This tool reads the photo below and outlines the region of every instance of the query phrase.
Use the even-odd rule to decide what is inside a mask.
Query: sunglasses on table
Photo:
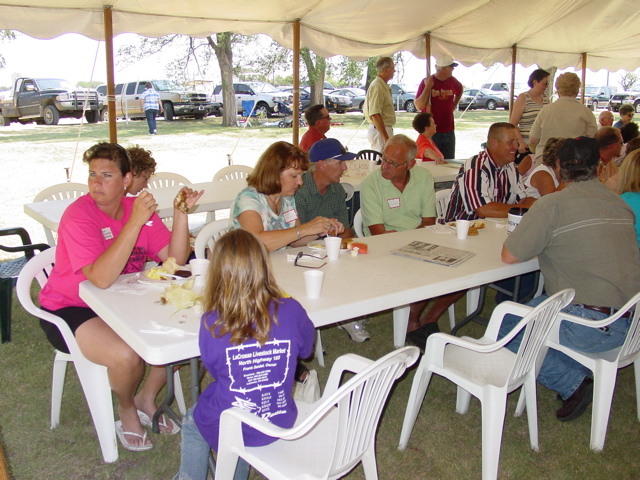
[[[304,253],[305,252],[299,252],[296,257],[294,262],[294,266],[298,266],[299,267],[317,269],[321,268],[327,264],[326,262],[323,262],[319,265],[306,265],[302,263],[310,261],[312,262],[321,261],[327,258],[327,255],[322,256],[322,257]]]

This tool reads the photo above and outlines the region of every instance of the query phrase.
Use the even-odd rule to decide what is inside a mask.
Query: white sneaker
[[[341,323],[338,327],[345,330],[349,335],[352,340],[357,343],[362,343],[370,339],[370,335],[367,331],[364,326],[364,320],[358,320],[350,322],[345,322]]]

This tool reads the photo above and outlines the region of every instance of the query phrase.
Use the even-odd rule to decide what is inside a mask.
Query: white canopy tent
[[[214,32],[230,31],[247,34],[264,33],[288,48],[293,48],[293,23],[299,19],[301,27],[300,44],[325,57],[340,54],[359,59],[406,50],[421,58],[425,58],[425,34],[430,33],[432,52],[447,52],[464,65],[500,63],[511,65],[511,46],[517,45],[517,62],[525,66],[540,64],[582,68],[582,54],[587,54],[590,69],[632,70],[640,66],[640,12],[638,0],[397,0],[235,0],[228,2],[197,0],[27,0],[0,0],[0,28],[18,30],[33,37],[46,39],[70,32],[80,33],[97,40],[104,39],[103,8],[109,5],[113,8],[113,35],[128,32],[156,38],[171,32],[204,38]]]
[[[173,32],[203,38],[215,32],[231,31],[246,34],[264,33],[288,48],[308,47],[321,56],[345,55],[357,60],[376,55],[388,55],[405,49],[420,58],[427,58],[431,54],[448,53],[464,65],[501,63],[505,65],[554,65],[560,68],[625,70],[633,70],[640,66],[640,13],[637,0],[408,0],[235,0],[225,3],[203,0],[85,0],[0,0],[0,29],[13,29],[37,38],[45,39],[72,32],[107,42],[107,63],[113,62],[110,41],[113,35],[130,32],[154,38]]]

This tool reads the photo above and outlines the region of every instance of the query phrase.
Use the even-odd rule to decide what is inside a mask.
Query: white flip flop
[[[122,426],[122,422],[119,420],[115,422],[115,430],[118,438],[124,448],[130,451],[139,452],[149,450],[154,447],[152,443],[146,444],[147,435],[146,430],[143,435],[138,434],[134,432],[124,432]],[[138,445],[134,445],[128,442],[125,435],[128,435],[138,437],[142,440],[142,444]]]
[[[142,411],[138,410],[137,412],[142,426],[148,427],[152,427],[152,421],[148,415]],[[160,433],[168,433],[174,435],[180,432],[181,428],[173,421],[171,421],[173,426],[172,430],[170,432],[166,431],[160,431]],[[168,428],[166,415],[165,417],[164,413],[160,418],[162,419],[158,422],[160,427]]]

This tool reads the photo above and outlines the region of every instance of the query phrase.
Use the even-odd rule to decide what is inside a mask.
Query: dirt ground
[[[2,168],[2,195],[3,212],[0,216],[0,227],[22,226],[26,228],[35,242],[45,242],[44,230],[41,225],[24,213],[23,204],[32,202],[35,195],[48,186],[67,181],[65,169],[70,168],[71,182],[86,183],[87,171],[81,160],[83,153],[94,141],[38,142],[3,141],[32,129],[51,129],[47,126],[13,124],[2,129],[0,157]],[[183,133],[178,135],[162,133],[162,122],[159,122],[159,135],[154,136],[142,135],[122,143],[127,144],[137,144],[152,151],[158,164],[158,170],[179,173],[195,183],[210,181],[216,171],[227,165],[227,155],[232,154],[233,163],[253,166],[264,149],[271,143],[277,140],[291,141],[291,129],[278,129],[283,134],[266,138],[249,129],[213,135]],[[370,148],[366,136],[366,125],[359,129],[334,126],[327,136],[337,138],[352,151]],[[480,145],[486,137],[486,127],[458,133],[457,158],[466,158],[478,152]],[[413,130],[397,129],[397,133],[405,133],[412,138],[416,135]],[[61,123],[73,123],[73,120],[61,120]],[[0,259],[8,258],[6,254],[0,253]]]

